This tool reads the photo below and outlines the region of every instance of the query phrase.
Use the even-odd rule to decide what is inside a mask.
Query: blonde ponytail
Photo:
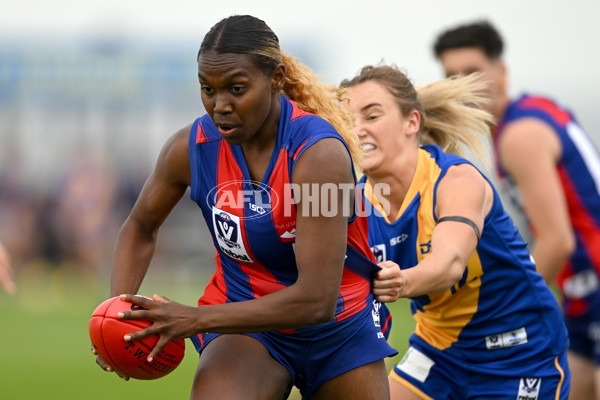
[[[480,81],[477,73],[463,77],[455,77],[441,80],[425,85],[416,88],[422,115],[421,129],[419,135],[420,144],[435,144],[441,147],[444,152],[465,156],[465,147],[470,150],[486,167],[490,167],[490,162],[487,156],[486,144],[490,137],[490,127],[494,121],[492,115],[480,108],[487,100],[482,96],[486,89],[486,83]]]
[[[281,57],[286,69],[286,80],[282,93],[297,103],[299,107],[305,111],[312,113],[326,120],[333,126],[346,142],[355,163],[360,163],[362,156],[362,151],[357,137],[353,130],[353,115],[349,110],[342,106],[341,101],[343,90],[334,85],[326,84],[317,80],[317,76],[311,71],[309,67],[301,63],[294,57],[282,52]]]

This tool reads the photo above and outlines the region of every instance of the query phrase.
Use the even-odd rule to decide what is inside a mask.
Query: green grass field
[[[168,376],[152,381],[123,381],[114,374],[104,372],[96,364],[90,349],[88,326],[89,317],[96,306],[107,297],[108,289],[108,278],[100,278],[68,267],[49,269],[43,266],[29,266],[17,275],[18,293],[11,297],[0,290],[0,396],[3,400],[42,399],[109,399],[113,400],[137,398],[154,399],[187,399],[197,362],[197,354],[190,341],[186,341],[186,355],[180,366]],[[139,293],[150,295],[158,293],[186,304],[194,304],[204,288],[207,276],[195,277],[190,273],[161,273],[151,270]],[[408,308],[408,302],[404,300],[392,305],[394,320],[390,343],[401,352],[398,356],[388,360],[388,368],[400,358],[406,348],[407,337],[415,327]],[[290,398],[298,398],[294,392]]]

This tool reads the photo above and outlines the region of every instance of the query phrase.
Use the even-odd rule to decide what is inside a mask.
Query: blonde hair
[[[483,95],[486,84],[478,80],[478,75],[448,78],[415,88],[407,75],[394,65],[364,66],[358,75],[350,80],[345,80],[339,85],[343,88],[348,88],[373,79],[386,87],[395,98],[403,116],[407,116],[416,109],[421,115],[421,122],[418,138],[421,145],[436,144],[445,152],[466,157],[465,147],[472,151],[479,161],[488,167],[490,163],[486,150],[486,144],[491,135],[490,128],[494,120],[492,115],[480,107],[487,101]]]
[[[473,74],[468,76],[448,78],[425,85],[417,87],[418,97],[425,115],[419,134],[421,144],[437,144],[446,152],[465,156],[464,148],[469,148],[481,162],[489,167],[490,162],[486,154],[486,143],[491,136],[490,126],[495,122],[493,116],[481,107],[486,101],[482,94],[486,87],[485,83],[481,82],[478,75]]]
[[[234,15],[223,19],[213,26],[204,38],[198,53],[198,58],[203,52],[211,50],[220,54],[225,53],[247,54],[268,77],[273,72],[279,63],[283,63],[286,69],[286,77],[283,94],[297,103],[299,107],[305,111],[315,114],[329,122],[343,138],[346,143],[355,162],[360,161],[361,152],[358,140],[353,130],[353,117],[350,111],[341,106],[341,96],[343,91],[334,85],[329,85],[318,81],[315,74],[305,65],[301,63],[293,56],[284,54],[280,48],[278,38],[263,20],[249,15]]]
[[[344,91],[336,86],[323,83],[317,80],[317,76],[305,65],[299,62],[295,57],[282,53],[282,61],[286,68],[286,77],[283,90],[283,94],[297,103],[299,107],[305,111],[315,114],[328,121],[342,137],[346,143],[355,162],[360,162],[362,155],[362,151],[357,137],[353,129],[353,116],[350,110],[342,106],[342,95]]]

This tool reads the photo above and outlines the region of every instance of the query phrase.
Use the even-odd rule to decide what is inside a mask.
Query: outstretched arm
[[[152,258],[159,228],[173,208],[183,195],[190,182],[190,170],[188,150],[188,137],[191,126],[179,131],[168,140],[160,154],[154,170],[146,182],[130,214],[121,228],[116,242],[113,269],[111,279],[111,297],[125,293],[133,294],[137,292],[144,278]],[[98,355],[95,360],[102,368],[108,371],[113,371],[112,367]],[[118,375],[126,380],[130,379],[117,371]],[[92,352],[97,355],[96,351],[92,346]]]

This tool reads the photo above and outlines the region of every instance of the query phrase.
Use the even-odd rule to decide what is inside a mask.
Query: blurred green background
[[[98,367],[90,350],[88,327],[89,317],[96,306],[107,297],[109,277],[101,277],[74,267],[52,268],[42,263],[34,264],[21,271],[17,280],[18,291],[13,297],[0,290],[0,397],[4,400],[41,399],[123,399],[140,398],[157,399],[161,398],[176,399],[189,398],[189,392],[197,362],[197,353],[190,341],[186,340],[186,355],[179,367],[169,375],[160,379],[149,381],[123,381],[114,374],[104,372]],[[175,266],[173,271],[151,270],[140,291],[143,294],[159,293],[182,303],[193,305],[201,294],[208,277],[207,273],[198,272],[198,276],[178,271]],[[388,367],[399,360],[406,348],[407,339],[414,326],[407,300],[401,300],[391,306],[394,320],[390,343],[401,352],[395,357],[388,360]],[[295,390],[289,399],[297,399],[299,394]]]

